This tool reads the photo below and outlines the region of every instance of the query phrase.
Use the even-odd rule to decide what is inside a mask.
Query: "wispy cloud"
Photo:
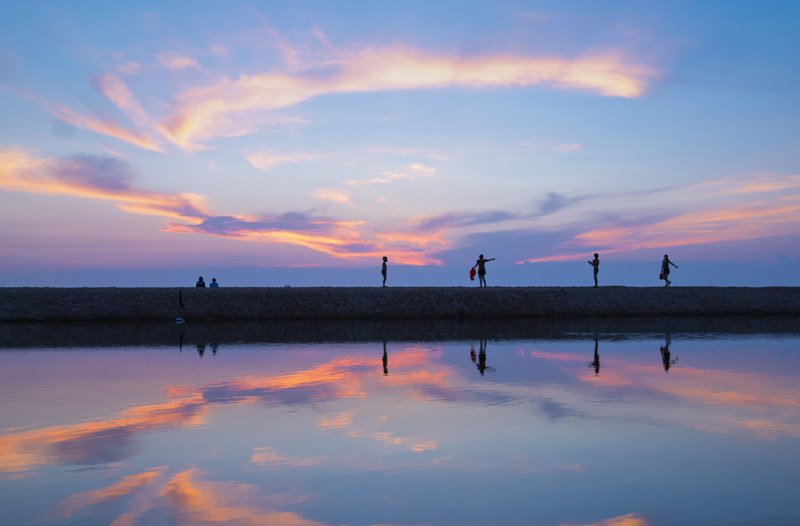
[[[400,264],[431,264],[439,261],[427,255],[447,245],[440,236],[413,235],[394,231],[384,232],[362,220],[341,220],[329,217],[295,213],[251,215],[214,215],[206,207],[204,197],[193,194],[168,194],[138,189],[132,184],[133,178],[130,166],[122,159],[91,156],[80,156],[64,159],[36,158],[23,149],[14,148],[0,151],[0,189],[33,193],[71,195],[114,202],[121,209],[130,213],[160,216],[182,222],[167,224],[162,230],[169,232],[202,234],[254,242],[291,244],[301,246],[342,259],[355,260],[388,256]],[[339,190],[321,189],[313,193],[315,197],[342,203],[355,208],[349,201],[349,194]]]
[[[312,161],[321,159],[325,157],[324,155],[304,153],[294,153],[282,154],[266,151],[246,155],[246,159],[255,167],[264,171],[268,171],[280,164],[285,163],[293,163],[305,161]]]
[[[152,138],[133,129],[118,125],[114,120],[105,120],[80,114],[64,106],[49,104],[45,105],[53,115],[67,123],[78,128],[110,136],[141,148],[158,152],[164,152],[161,148]]]
[[[540,85],[556,89],[575,89],[589,91],[604,96],[637,97],[642,93],[648,81],[656,76],[655,70],[648,66],[632,63],[618,54],[594,54],[572,59],[500,55],[473,57],[439,55],[406,46],[396,46],[355,51],[336,51],[334,58],[321,64],[299,64],[295,59],[292,71],[276,71],[253,75],[243,75],[235,80],[226,78],[212,85],[189,90],[175,97],[175,112],[157,125],[167,138],[186,150],[196,149],[198,142],[229,133],[231,118],[246,119],[252,112],[281,110],[324,94],[443,88],[448,87],[481,88]]]
[[[126,85],[122,82],[120,78],[112,74],[107,74],[98,79],[98,87],[103,94],[110,100],[134,122],[139,125],[147,124],[148,120],[148,115]]]
[[[158,54],[155,55],[156,59],[163,65],[171,69],[201,68],[196,59],[185,55],[175,51],[171,51]]]
[[[387,184],[397,180],[409,177],[433,177],[436,173],[436,168],[426,166],[417,162],[408,167],[409,173],[385,170],[380,172],[380,177],[362,180],[352,179],[344,182],[349,186],[359,186],[375,184]]]

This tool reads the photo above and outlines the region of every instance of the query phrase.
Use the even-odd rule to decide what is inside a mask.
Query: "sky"
[[[521,2],[205,2],[5,2],[0,9],[0,259],[0,284],[53,284],[78,275],[89,285],[94,270],[123,286],[136,271],[161,284],[174,270],[223,269],[292,269],[295,284],[311,284],[309,268],[340,269],[372,272],[385,255],[392,266],[413,266],[419,283],[434,284],[444,269],[468,269],[483,252],[507,280],[544,262],[575,269],[595,252],[620,275],[652,276],[665,252],[678,263],[732,267],[719,284],[800,284],[800,91],[798,3],[606,1]],[[698,274],[685,273],[685,284],[702,281]],[[587,266],[579,282],[592,279]]]

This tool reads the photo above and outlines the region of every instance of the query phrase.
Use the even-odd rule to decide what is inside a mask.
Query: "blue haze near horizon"
[[[381,285],[380,267],[364,268],[329,267],[194,267],[156,269],[90,269],[7,271],[0,276],[0,287],[192,287],[199,275],[208,283],[215,277],[222,287],[305,287],[338,286],[368,287]],[[795,262],[783,254],[775,264],[690,261],[681,263],[670,275],[673,286],[714,286],[718,287],[741,286],[757,287],[776,286],[800,286],[800,256]],[[504,265],[488,263],[487,283],[491,286],[593,286],[592,268],[584,262],[551,262]],[[479,280],[469,282],[469,265],[459,268],[444,266],[413,266],[391,265],[386,286],[477,286]],[[658,279],[660,262],[616,261],[602,263],[599,281],[601,286],[664,286]]]

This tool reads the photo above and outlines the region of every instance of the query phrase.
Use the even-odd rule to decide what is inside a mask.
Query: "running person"
[[[486,287],[485,273],[486,275],[485,263],[489,261],[493,261],[495,258],[488,259],[484,259],[484,255],[480,254],[479,258],[476,263],[476,265],[472,267],[473,269],[478,268],[479,283],[479,287]]]
[[[664,258],[662,261],[662,265],[661,272],[662,278],[665,282],[665,287],[671,286],[671,281],[668,279],[670,271],[669,265],[674,266],[677,270],[678,266],[673,263],[669,260],[668,255],[665,254]]]
[[[593,266],[593,271],[595,287],[598,287],[598,279],[597,277],[599,269],[599,256],[596,252],[594,255],[594,260],[590,261],[586,261]]]
[[[383,277],[383,287],[386,287],[387,271],[387,265],[388,259],[385,255],[383,258],[382,268],[381,273]]]

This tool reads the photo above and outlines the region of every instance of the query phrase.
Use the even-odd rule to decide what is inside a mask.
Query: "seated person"
[[[196,287],[201,288],[205,288],[206,286],[205,282],[203,281],[203,277],[201,276],[200,275],[199,279],[196,284]]]
[[[215,278],[212,278],[212,282],[209,285],[209,287],[219,287],[219,284],[217,283]]]

